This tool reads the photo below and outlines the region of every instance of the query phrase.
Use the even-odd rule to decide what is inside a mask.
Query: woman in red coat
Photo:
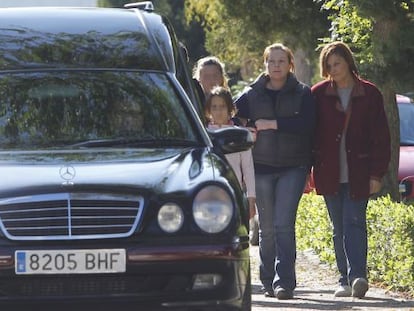
[[[341,42],[332,42],[323,48],[320,55],[320,66],[321,76],[326,79],[313,86],[312,91],[317,108],[317,123],[315,137],[315,149],[314,179],[317,193],[323,195],[333,227],[333,237],[337,266],[340,273],[339,286],[334,296],[350,296],[362,298],[368,290],[367,271],[367,238],[366,211],[368,198],[381,189],[381,180],[387,171],[390,158],[390,134],[381,93],[375,85],[359,77],[352,53],[348,46]]]

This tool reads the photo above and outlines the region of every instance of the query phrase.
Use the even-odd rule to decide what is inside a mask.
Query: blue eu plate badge
[[[18,272],[22,273],[26,272],[26,253],[24,252],[16,252],[16,256],[15,256],[17,263],[16,268],[16,272]]]

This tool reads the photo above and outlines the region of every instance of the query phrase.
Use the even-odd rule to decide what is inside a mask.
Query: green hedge
[[[402,291],[414,297],[414,205],[393,202],[389,197],[382,197],[375,200],[370,200],[368,204],[367,216],[368,232],[368,270],[370,282],[379,283],[391,290]],[[322,197],[313,193],[303,195],[298,211],[296,230],[298,250],[312,249],[318,254],[321,261],[328,263],[335,267],[335,258],[332,239],[332,231],[326,207]]]

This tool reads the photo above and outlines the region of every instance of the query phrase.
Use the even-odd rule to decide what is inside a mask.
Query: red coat
[[[338,193],[339,187],[339,157],[340,143],[346,120],[346,114],[349,114],[348,124],[345,141],[349,176],[350,196],[354,199],[367,199],[369,195],[369,178],[381,179],[387,171],[390,159],[390,137],[388,123],[384,109],[383,98],[380,92],[375,85],[367,81],[356,78],[356,83],[353,88],[347,112],[343,110],[340,100],[333,82],[327,80],[320,82],[312,87],[312,93],[315,99],[317,113],[314,152],[314,166],[313,171],[316,190],[318,194],[329,195]]]

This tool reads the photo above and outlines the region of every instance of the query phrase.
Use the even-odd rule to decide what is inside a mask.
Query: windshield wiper
[[[72,145],[69,147],[76,148],[87,148],[110,147],[117,147],[121,146],[136,147],[143,147],[141,146],[150,147],[148,146],[155,147],[196,147],[201,145],[198,142],[190,140],[180,139],[174,139],[166,138],[168,139],[152,138],[150,139],[146,138],[142,139],[134,138],[119,138],[115,139],[105,139],[91,140],[83,141]]]

